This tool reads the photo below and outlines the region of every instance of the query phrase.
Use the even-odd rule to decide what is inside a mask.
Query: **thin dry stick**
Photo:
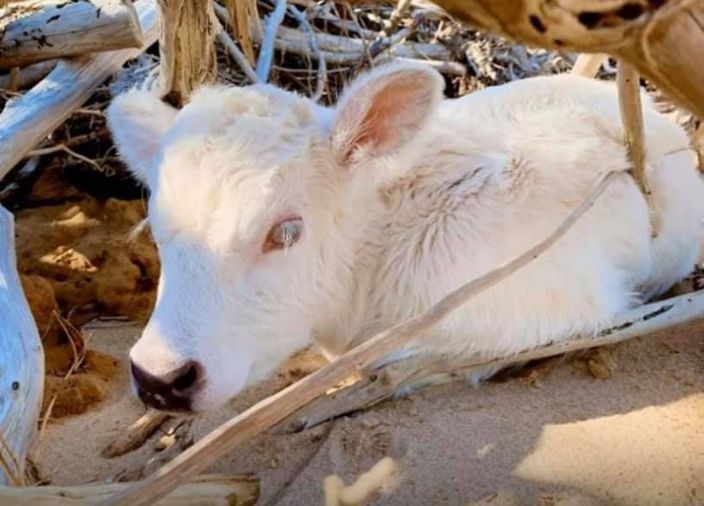
[[[33,458],[35,462],[39,461],[41,449],[43,448],[42,444],[44,440],[45,432],[49,422],[51,419],[51,415],[56,402],[58,398],[58,394],[55,393],[50,400],[45,411],[43,416],[39,422],[39,429],[37,437],[37,441],[33,453]]]
[[[368,408],[410,387],[414,389],[432,379],[431,383],[436,384],[477,373],[483,373],[539,359],[617,343],[630,339],[655,333],[702,318],[704,314],[704,290],[661,301],[642,305],[616,316],[608,327],[595,336],[591,335],[550,343],[514,354],[504,355],[489,360],[485,357],[461,360],[451,357],[434,357],[423,354],[409,357],[366,371],[366,375],[356,382],[316,399],[284,421],[274,429],[275,433],[296,432],[342,415]]]
[[[602,54],[595,54],[581,53],[578,57],[570,73],[574,75],[578,75],[592,78],[596,77],[603,63],[608,57],[608,55]]]
[[[648,204],[650,212],[653,238],[658,234],[659,224],[652,200],[652,192],[645,171],[645,139],[640,89],[640,76],[633,66],[623,60],[619,60],[617,70],[617,83],[619,95],[619,101],[621,116],[629,158],[632,165],[633,177],[640,188]]]
[[[399,0],[391,16],[388,24],[371,44],[368,50],[369,55],[373,58],[377,56],[382,51],[385,46],[385,39],[389,38],[399,25],[406,11],[409,7],[411,3],[411,0]]]
[[[317,55],[318,64],[317,75],[316,88],[311,98],[314,102],[318,102],[324,93],[326,83],[327,69],[326,60],[317,43],[317,39],[309,22],[306,15],[293,6],[289,6],[288,11],[299,23],[299,25],[307,36],[311,51]]]
[[[146,413],[128,427],[126,431],[120,434],[118,438],[105,447],[101,453],[102,457],[111,458],[121,456],[142,446],[159,428],[167,419],[171,418],[168,414],[150,409]]]
[[[102,171],[101,167],[97,162],[74,151],[64,144],[58,144],[58,145],[31,150],[26,156],[29,157],[41,156],[62,151],[73,157],[85,162]]]
[[[256,74],[261,82],[267,82],[273,58],[275,40],[278,29],[285,17],[287,0],[276,0],[275,8],[269,16],[266,23],[263,38],[257,62]]]
[[[576,221],[593,206],[597,199],[621,173],[609,172],[601,177],[595,187],[578,207],[545,239],[523,254],[452,292],[425,312],[409,320],[384,331],[340,357],[325,367],[267,398],[225,423],[146,479],[102,503],[111,506],[134,506],[147,505],[166,494],[176,486],[203,470],[241,444],[271,427],[351,375],[359,372],[388,354],[425,333],[449,314],[475,296],[498,283],[535,259],[564,236]]]
[[[218,39],[245,74],[248,79],[255,84],[261,81],[251,66],[248,59],[231,38],[224,28],[217,35]],[[226,25],[231,24],[231,19],[227,10],[216,2],[213,2],[214,11],[222,23]]]
[[[24,465],[20,464],[17,457],[11,447],[7,443],[4,437],[0,433],[0,466],[5,474],[11,486],[16,487],[25,486],[24,473]]]
[[[220,43],[224,46],[228,53],[235,61],[235,62],[242,70],[247,78],[253,83],[259,83],[260,81],[258,77],[248,62],[246,58],[228,34],[223,29],[218,33],[217,37]]]

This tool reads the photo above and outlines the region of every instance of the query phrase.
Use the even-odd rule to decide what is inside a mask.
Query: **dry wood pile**
[[[697,119],[669,100],[704,114],[704,69],[692,63],[704,43],[702,2],[677,0],[667,2],[574,0],[559,11],[551,1],[434,1],[457,17],[484,31],[462,24],[431,3],[406,1],[337,3],[300,0],[230,0],[223,3],[194,0],[94,0],[76,3],[59,0],[2,1],[0,10],[0,203],[16,212],[40,204],[74,201],[88,194],[93,200],[139,198],[142,189],[129,177],[113,151],[102,112],[112,96],[132,86],[148,87],[179,107],[199,84],[218,81],[239,85],[268,81],[299,92],[325,104],[334,104],[343,85],[355,72],[383,61],[413,59],[431,65],[446,77],[448,96],[458,96],[486,86],[537,75],[573,70],[620,81],[627,140],[636,175],[647,197],[647,182],[639,171],[641,155],[638,93],[640,72],[661,88],[648,84],[661,103],[690,129],[695,145],[704,144]],[[193,476],[236,445],[293,415],[288,423],[321,418],[340,405],[364,406],[389,396],[394,389],[425,374],[451,369],[464,371],[483,364],[439,364],[431,371],[403,363],[327,398],[324,394],[329,388],[432,325],[469,298],[519,268],[557,240],[616,176],[609,175],[551,237],[514,261],[459,289],[425,314],[380,335],[343,358],[245,412],[184,453],[150,479],[131,488],[76,491],[75,497],[120,492],[109,504],[147,504]],[[0,302],[2,361],[15,364],[17,370],[2,368],[2,388],[11,385],[0,416],[4,445],[0,450],[4,483],[22,483],[25,458],[34,430],[17,430],[16,426],[35,427],[42,394],[43,363],[39,336],[16,279],[12,219],[0,209]],[[644,306],[621,317],[619,324],[595,340],[581,339],[562,347],[550,347],[496,360],[507,364],[615,342],[692,319],[704,312],[702,292]],[[91,306],[94,311],[80,311],[76,300],[65,294],[48,304],[77,326],[96,313],[129,313],[124,306],[110,306],[96,288],[95,300],[81,302],[80,307]],[[128,251],[120,268],[139,272],[133,284],[122,287],[122,294],[150,286],[142,295],[152,300],[157,270],[144,267],[156,253]],[[254,493],[246,480],[216,478],[206,491],[197,483],[182,491],[186,498],[240,495],[244,504]],[[608,52],[614,57],[580,58],[571,51]],[[51,291],[67,294],[61,281],[51,278]],[[547,49],[531,48],[505,40],[500,34]],[[124,226],[131,228],[144,216],[142,211]],[[311,401],[303,415],[294,413]],[[85,259],[98,271],[95,259]]]

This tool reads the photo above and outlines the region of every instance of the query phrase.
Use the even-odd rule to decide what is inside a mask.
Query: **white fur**
[[[421,312],[452,290],[527,249],[549,234],[582,200],[602,172],[628,168],[614,86],[574,76],[533,78],[481,91],[456,100],[441,100],[442,79],[421,65],[392,65],[375,70],[351,85],[335,111],[321,109],[302,97],[267,86],[201,89],[177,116],[152,96],[134,91],[114,100],[108,119],[121,154],[152,188],[149,220],[161,253],[162,275],[156,308],[131,358],[154,375],[165,374],[190,359],[203,364],[208,383],[194,400],[194,409],[207,409],[223,403],[245,386],[270,374],[288,355],[314,341],[330,356],[339,355],[384,328]],[[651,240],[648,213],[643,197],[629,176],[616,181],[569,233],[539,259],[452,314],[415,348],[456,357],[492,357],[598,331],[616,314],[669,287],[692,270],[703,235],[704,187],[683,129],[663,118],[646,100],[647,164],[662,225],[658,239]],[[262,253],[262,245],[272,225],[295,214],[304,220],[303,238],[288,250]]]

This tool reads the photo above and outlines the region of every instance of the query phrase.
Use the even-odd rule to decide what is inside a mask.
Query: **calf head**
[[[161,271],[155,308],[141,337],[131,351],[133,379],[139,396],[148,404],[164,410],[197,411],[218,407],[249,384],[269,375],[287,356],[309,343],[311,330],[326,298],[334,297],[334,278],[340,275],[340,262],[348,262],[363,233],[363,222],[357,215],[354,230],[344,226],[345,217],[364,213],[364,201],[348,207],[355,198],[365,198],[360,189],[373,186],[372,161],[386,158],[414,136],[440,100],[443,82],[437,73],[419,65],[391,65],[374,70],[351,85],[334,111],[323,109],[296,95],[264,84],[241,88],[206,87],[196,92],[183,110],[173,109],[148,92],[131,91],[115,99],[108,111],[108,122],[119,150],[133,174],[150,188],[148,220],[160,253]]]

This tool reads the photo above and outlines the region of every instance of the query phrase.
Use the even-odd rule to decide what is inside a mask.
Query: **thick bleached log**
[[[137,49],[127,49],[97,54],[93,56],[75,60],[62,60],[46,78],[23,96],[9,102],[0,116],[0,180],[39,143],[68,117],[71,113],[88,99],[97,87],[113,74],[119,71],[127,60],[134,58],[156,41],[158,36],[157,9],[154,0],[140,0],[135,4],[138,13],[145,44]]]
[[[0,484],[17,486],[23,484],[25,460],[36,431],[43,393],[44,371],[43,351],[37,328],[27,303],[17,271],[15,254],[14,223],[12,215],[0,205],[0,437]]]
[[[188,506],[196,504],[211,505],[215,506],[220,505],[255,506],[259,496],[259,484],[256,478],[246,475],[204,475],[187,484],[178,487],[162,500],[153,504],[157,506]],[[19,488],[0,487],[0,503],[16,506],[71,506],[99,504],[111,495],[119,492],[129,486],[126,482],[106,484],[86,485],[67,487],[54,486]]]
[[[160,91],[165,100],[178,107],[182,105],[194,89],[200,85],[214,81],[217,76],[217,60],[215,41],[220,28],[214,12],[212,2],[204,0],[159,0],[161,15],[159,43],[160,51]]]
[[[0,69],[22,66],[51,59],[74,56],[106,51],[140,47],[143,42],[138,18],[133,4],[120,0],[92,0],[88,2],[68,2],[64,0],[27,0],[22,2],[14,3],[0,9]]]

